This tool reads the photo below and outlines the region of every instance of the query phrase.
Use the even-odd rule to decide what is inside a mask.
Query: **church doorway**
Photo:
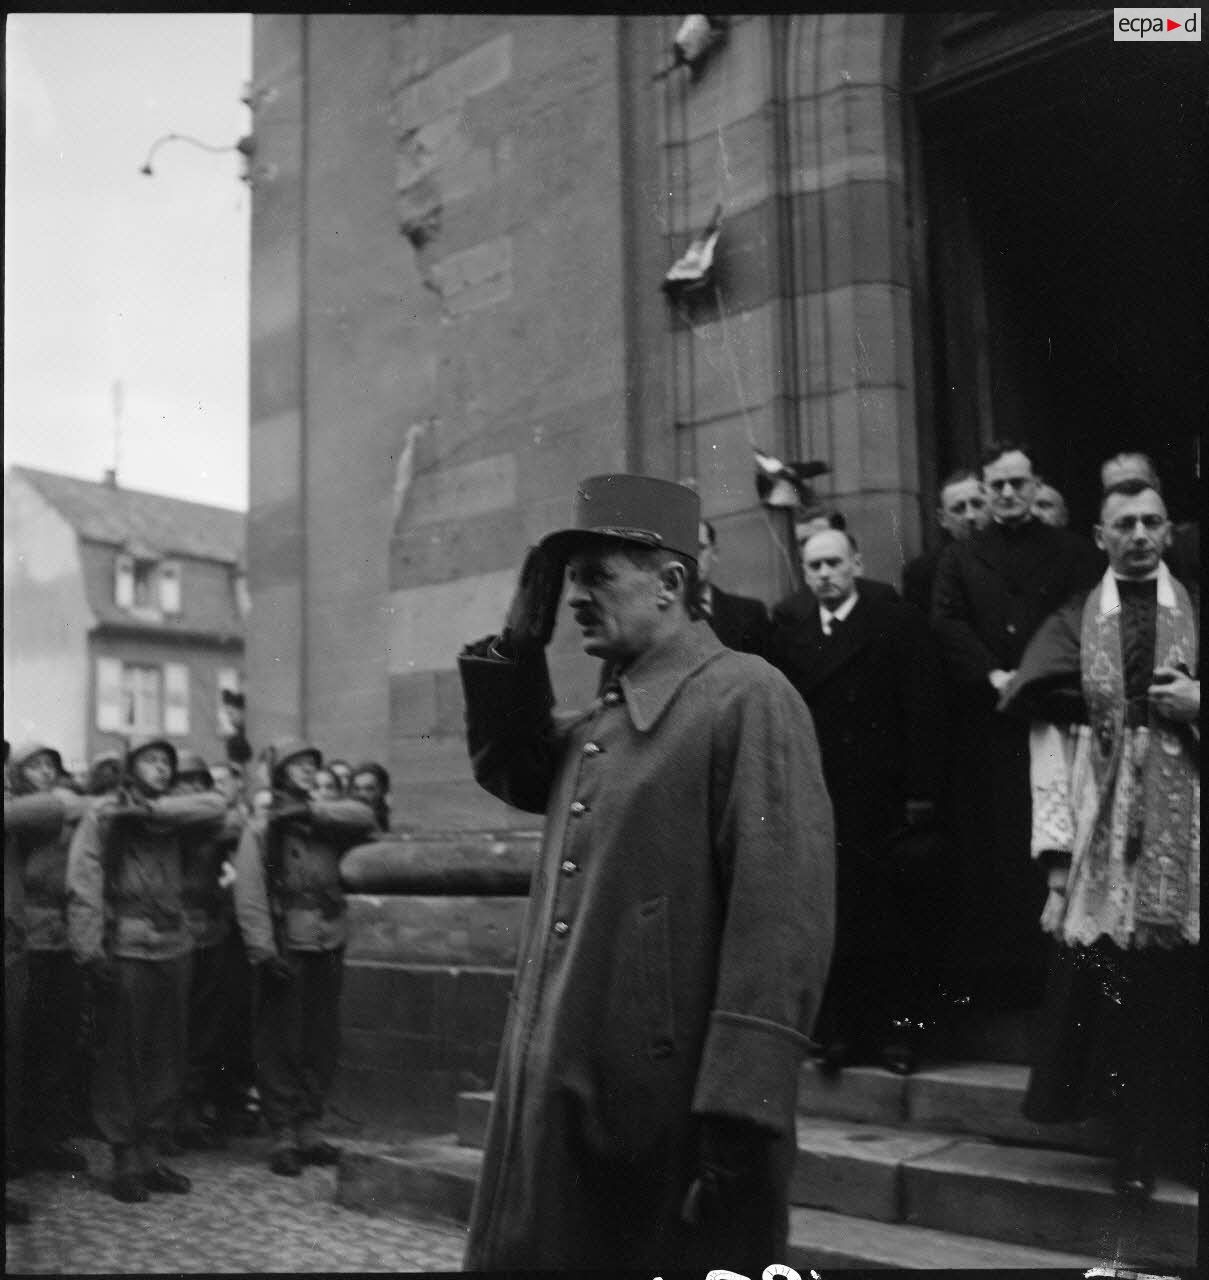
[[[1199,516],[1199,438],[1206,416],[1209,364],[1209,59],[1202,44],[1114,44],[1106,14],[1049,15],[1049,29],[1019,27],[1001,15],[952,15],[907,22],[904,63],[919,310],[921,458],[934,477],[975,460],[981,444],[998,435],[1031,442],[1040,468],[1068,499],[1072,527],[1086,532],[1097,516],[1098,462],[1120,449],[1144,449],[1157,463],[1174,518]]]

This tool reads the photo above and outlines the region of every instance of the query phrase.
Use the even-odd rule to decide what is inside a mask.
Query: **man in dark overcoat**
[[[806,701],[817,728],[826,782],[836,814],[837,912],[835,956],[817,1028],[825,1069],[837,1070],[848,1062],[877,1059],[896,1073],[913,1071],[919,1046],[918,1027],[930,998],[926,948],[920,946],[921,919],[937,920],[934,905],[940,852],[937,813],[943,766],[943,712],[938,655],[924,615],[912,606],[880,596],[867,597],[855,564],[855,547],[848,533],[831,530],[810,536],[802,553],[807,582],[817,602],[813,612],[775,628],[769,654]]]
[[[802,577],[801,584],[775,604],[771,610],[770,632],[792,630],[815,614],[819,606],[818,601],[806,580],[802,557],[806,543],[815,533],[833,530],[848,533],[846,517],[837,509],[818,506],[806,509],[794,521],[794,534]],[[862,594],[865,599],[899,600],[898,591],[892,584],[865,577],[860,554],[858,550],[855,554],[856,573],[860,577]],[[857,545],[853,535],[852,546]]]
[[[822,992],[831,947],[834,880],[832,817],[808,711],[784,678],[762,659],[726,649],[704,621],[692,617],[700,500],[684,486],[640,476],[609,475],[588,478],[578,487],[574,528],[551,535],[528,554],[504,632],[470,645],[460,657],[474,775],[491,793],[524,810],[548,815],[518,955],[517,979],[502,1048],[466,1259],[470,1269],[736,1269],[750,1275],[785,1257],[798,1071]],[[589,654],[604,659],[598,697],[579,713],[555,713],[545,654],[567,565],[568,603]]]
[[[767,609],[761,600],[725,592],[712,582],[713,568],[718,555],[716,530],[711,522],[702,520],[700,524],[698,546],[699,611],[726,647],[740,651],[766,656],[769,623]]]
[[[940,559],[947,547],[958,541],[965,541],[989,522],[990,516],[985,490],[978,472],[968,469],[961,469],[950,474],[942,484],[936,517],[945,537],[940,545],[908,562],[903,568],[902,593],[904,600],[913,604],[926,615],[930,615],[935,574]]]
[[[982,478],[989,495],[992,521],[985,529],[947,548],[937,567],[932,618],[954,694],[958,770],[953,790],[960,803],[953,816],[960,879],[951,979],[962,994],[984,1008],[1032,1006],[1039,1001],[1044,978],[1043,946],[1034,925],[1045,898],[1044,879],[1029,857],[1030,819],[1028,728],[996,712],[997,698],[1017,667],[1026,645],[1043,620],[1076,591],[1089,587],[1102,573],[1103,561],[1087,539],[1037,520],[1032,511],[1038,481],[1027,447],[1003,440],[987,447],[982,459]]]

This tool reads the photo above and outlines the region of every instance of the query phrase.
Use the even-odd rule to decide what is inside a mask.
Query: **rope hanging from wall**
[[[690,355],[697,343],[706,341],[692,314],[693,305],[708,291],[717,314],[722,342],[734,384],[744,434],[753,454],[753,472],[767,536],[786,566],[790,579],[796,579],[797,567],[787,545],[792,539],[778,534],[773,509],[787,509],[790,531],[794,502],[769,504],[758,483],[778,467],[783,473],[784,483],[795,491],[803,505],[814,497],[807,478],[827,472],[826,463],[781,463],[757,440],[733,337],[728,325],[728,310],[717,271],[716,249],[722,234],[725,208],[733,203],[730,190],[732,178],[726,152],[721,110],[732,94],[728,82],[717,96],[715,209],[710,221],[666,274],[661,286],[691,335]],[[679,199],[687,210],[691,185],[687,119],[688,83],[680,83],[680,134],[685,158],[678,184],[668,180],[669,200]],[[690,367],[688,414],[676,413],[677,423],[687,421],[695,431],[695,378]],[[729,61],[721,58],[719,70],[729,79]],[[716,368],[707,346],[703,346],[708,362]]]

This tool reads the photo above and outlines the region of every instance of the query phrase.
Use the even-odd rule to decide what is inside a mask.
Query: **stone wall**
[[[583,474],[625,467],[621,234],[618,217],[616,18],[468,16],[400,18],[394,25],[394,77],[391,100],[399,245],[411,262],[404,303],[423,327],[415,355],[427,372],[424,389],[407,407],[406,465],[397,476],[397,505],[389,552],[391,755],[397,767],[403,822],[416,828],[471,825],[507,826],[526,821],[469,784],[455,656],[463,643],[498,628],[525,547],[567,518],[574,484]],[[567,697],[590,688],[590,668],[561,637],[551,649],[557,680]]]
[[[784,529],[756,505],[751,480],[751,444],[788,458],[825,460],[832,471],[816,485],[819,496],[840,506],[860,539],[869,576],[898,581],[903,561],[919,551],[919,487],[904,161],[899,93],[900,19],[870,13],[735,18],[726,44],[696,80],[684,73],[666,78],[656,119],[668,198],[667,257],[669,262],[704,228],[717,204],[724,210],[714,292],[673,309],[670,361],[678,475],[695,480],[723,550],[722,585],[741,586],[771,602],[793,584]],[[668,46],[677,20],[667,17],[655,48]]]
[[[383,757],[395,778],[396,821],[407,830],[511,826],[525,821],[474,788],[465,756],[456,651],[499,625],[525,547],[566,518],[575,481],[596,471],[632,468],[694,482],[720,531],[720,585],[775,600],[795,580],[784,528],[755,502],[751,445],[833,466],[819,490],[848,510],[871,575],[896,579],[903,558],[918,549],[919,523],[903,161],[898,99],[898,21],[870,15],[735,18],[728,39],[698,77],[681,69],[659,80],[676,26],[672,16],[378,15],[256,18],[257,151],[271,175],[256,184],[253,218],[250,716],[260,737],[300,729],[331,754]],[[716,290],[689,306],[670,306],[658,288],[663,273],[720,203],[725,212]],[[556,687],[569,704],[590,694],[594,671],[563,626],[550,649]]]

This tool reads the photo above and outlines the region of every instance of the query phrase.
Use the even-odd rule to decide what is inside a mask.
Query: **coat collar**
[[[784,664],[783,669],[803,696],[811,692],[846,664],[869,643],[872,635],[871,624],[873,611],[879,606],[862,593],[858,582],[855,603],[847,619],[830,639],[823,635],[819,607],[811,593],[809,609],[784,624],[780,661]]]
[[[1099,614],[1103,617],[1117,612],[1120,608],[1120,600],[1116,577],[1110,568],[1101,580],[1099,599]],[[1164,562],[1160,561],[1157,576],[1157,603],[1160,608],[1176,608],[1176,595],[1171,574]]]
[[[858,584],[853,603],[839,630],[829,638],[823,636],[820,613],[816,605],[809,629],[809,647],[807,657],[807,687],[813,689],[827,680],[867,646],[871,638],[869,603],[862,595]]]
[[[632,722],[639,732],[649,732],[688,678],[726,650],[707,621],[697,620],[687,625],[671,637],[639,656],[618,678]],[[603,684],[609,684],[610,673],[606,668]]]
[[[967,541],[970,553],[1010,580],[1027,582],[1037,567],[1056,558],[1061,538],[1054,536],[1057,531],[1032,518],[1019,527],[1010,527],[994,522]]]

